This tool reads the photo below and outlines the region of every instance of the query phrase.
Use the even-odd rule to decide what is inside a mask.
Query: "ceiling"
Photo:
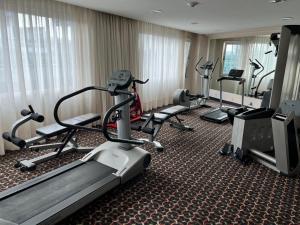
[[[185,0],[59,0],[59,1],[97,10],[122,16],[152,23],[202,34],[214,34],[226,32],[233,32],[264,27],[279,26],[286,24],[300,24],[300,0],[288,0],[282,3],[269,3],[269,0],[196,0],[201,3],[193,8],[187,6]],[[294,17],[293,21],[283,21],[282,17]],[[150,10],[162,10],[162,13],[154,13]],[[199,24],[190,24],[196,22]]]

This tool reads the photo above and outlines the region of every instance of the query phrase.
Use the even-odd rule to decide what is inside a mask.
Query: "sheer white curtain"
[[[287,63],[285,72],[283,85],[281,97],[281,101],[288,100],[299,100],[300,98],[300,43],[300,35],[295,35],[291,37],[290,46],[289,46]]]
[[[175,90],[184,86],[184,49],[185,43],[184,32],[168,28],[140,22],[138,22],[138,30],[139,34],[138,39],[139,46],[140,73],[139,71],[140,77],[144,80],[149,78],[150,81],[140,89],[140,94],[143,100],[144,110],[147,110],[172,103],[172,97]]]
[[[130,70],[135,77],[139,78],[139,66],[138,43],[137,36],[138,38],[137,23],[133,20],[113,15],[102,13],[98,13],[97,20],[97,32],[96,40],[98,48],[97,51],[97,67],[99,83],[105,86],[108,78],[113,71],[123,69]],[[98,106],[103,108],[102,113],[104,113],[108,107],[112,105],[112,97],[106,94],[107,95],[102,95],[102,101],[98,103],[102,105]]]
[[[89,41],[90,37],[94,37],[95,19],[96,14],[90,10],[83,10],[77,7],[52,1],[48,1],[30,0],[22,1],[0,0],[0,98],[2,105],[0,109],[1,124],[0,125],[0,133],[5,132],[15,120],[20,117],[19,113],[21,109],[26,108],[30,103],[36,111],[45,115],[45,125],[53,121],[53,108],[59,97],[84,86],[90,85],[95,83],[95,56],[96,52],[94,42]],[[61,112],[63,118],[82,113],[95,111],[93,95],[87,94],[69,103]],[[20,129],[19,135],[23,137],[28,137],[34,134],[35,123],[25,126]],[[0,140],[0,154],[4,154],[4,147],[2,137]]]

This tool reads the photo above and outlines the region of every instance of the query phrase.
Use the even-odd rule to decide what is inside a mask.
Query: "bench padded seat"
[[[84,126],[93,122],[97,122],[95,121],[100,120],[101,116],[99,114],[89,113],[87,114],[86,114],[74,117],[63,121],[63,122],[68,124]],[[65,132],[68,131],[69,128],[64,127],[56,123],[47,126],[36,129],[36,133],[39,135],[50,137],[56,136]]]
[[[170,118],[176,115],[189,110],[189,108],[184,106],[179,105],[175,105],[177,106],[174,106],[167,108],[163,110],[158,113],[154,113],[154,122],[162,124],[163,123]],[[144,114],[142,118],[142,120],[146,120],[150,115],[151,114]]]
[[[176,105],[165,109],[161,111],[160,112],[160,113],[167,114],[171,116],[174,116],[178,114],[189,110],[189,108],[184,106],[178,105]]]

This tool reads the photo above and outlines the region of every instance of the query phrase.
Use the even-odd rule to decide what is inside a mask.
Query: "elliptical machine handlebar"
[[[78,125],[74,125],[62,122],[59,117],[58,115],[58,111],[61,104],[63,102],[66,100],[78,95],[87,91],[94,90],[109,92],[110,92],[107,88],[94,86],[90,86],[85,88],[84,88],[69,94],[59,99],[54,108],[54,117],[57,123],[62,126],[72,129],[78,129],[90,131],[95,132],[103,132],[104,136],[110,141],[115,142],[126,143],[140,145],[144,144],[144,141],[137,140],[133,139],[134,140],[125,139],[113,138],[109,135],[112,134],[108,132],[108,127],[109,119],[112,113],[117,109],[127,104],[135,99],[135,95],[130,92],[121,90],[114,90],[114,95],[120,94],[124,94],[130,96],[129,98],[122,102],[112,107],[107,111],[103,120],[103,127],[102,129],[96,128],[92,128]]]
[[[203,57],[201,57],[197,63],[195,67],[195,69],[200,75],[200,76],[204,77],[206,75],[201,74],[201,72],[198,68],[201,61],[202,61]],[[213,73],[215,70],[219,60],[219,56],[213,66],[213,69],[212,67],[209,77],[212,73],[213,75]],[[210,61],[209,60],[206,64],[203,65],[205,65],[209,62],[212,64],[214,63]]]
[[[199,65],[203,58],[204,57],[201,57],[196,64],[195,69],[200,75],[201,73],[198,68]]]
[[[214,65],[213,70],[212,68],[211,74],[213,74],[213,72],[214,72],[217,65],[219,61],[219,57],[218,57],[215,64]]]
[[[254,97],[257,98],[258,96],[258,90],[260,86],[263,79],[268,76],[275,72],[275,70],[273,70],[268,73],[262,76],[258,83],[259,84],[255,87],[252,88],[256,90],[255,91]]]
[[[250,64],[254,66],[255,70],[260,69],[261,69],[257,74],[253,74],[254,77],[256,77],[261,73],[263,72],[265,68],[262,64],[258,59],[255,59],[256,63],[252,60],[249,58]]]

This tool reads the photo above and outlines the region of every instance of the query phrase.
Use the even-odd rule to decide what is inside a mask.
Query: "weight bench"
[[[64,127],[58,124],[54,124],[37,129],[36,132],[37,136],[29,139],[25,140],[21,138],[16,135],[17,129],[22,125],[31,120],[38,122],[43,122],[44,118],[41,114],[36,113],[30,105],[29,107],[30,111],[26,109],[21,111],[22,118],[13,124],[10,132],[6,132],[2,135],[4,139],[16,145],[21,149],[37,150],[51,149],[55,149],[54,151],[38,157],[33,159],[25,160],[18,160],[14,167],[18,168],[22,171],[30,170],[34,170],[37,164],[40,164],[44,162],[65,154],[71,152],[77,151],[87,153],[94,148],[88,147],[79,147],[74,136],[76,135],[77,130]],[[64,121],[66,123],[84,126],[92,123],[97,121],[101,118],[99,114],[87,113],[89,114],[80,115]],[[55,143],[41,143],[41,141],[45,141],[56,136],[64,134],[61,142]]]
[[[145,114],[144,114],[141,119],[145,121],[139,129],[145,133],[149,134],[149,138],[147,139],[143,139],[143,140],[148,142],[154,144],[156,149],[161,151],[163,150],[163,146],[157,141],[155,141],[157,135],[165,122],[169,122],[170,126],[180,130],[181,131],[193,131],[193,128],[187,126],[182,123],[183,120],[178,117],[179,114],[189,111],[190,109],[187,107],[179,105],[177,105],[165,109],[157,113]],[[172,118],[176,118],[176,121],[172,120]]]

